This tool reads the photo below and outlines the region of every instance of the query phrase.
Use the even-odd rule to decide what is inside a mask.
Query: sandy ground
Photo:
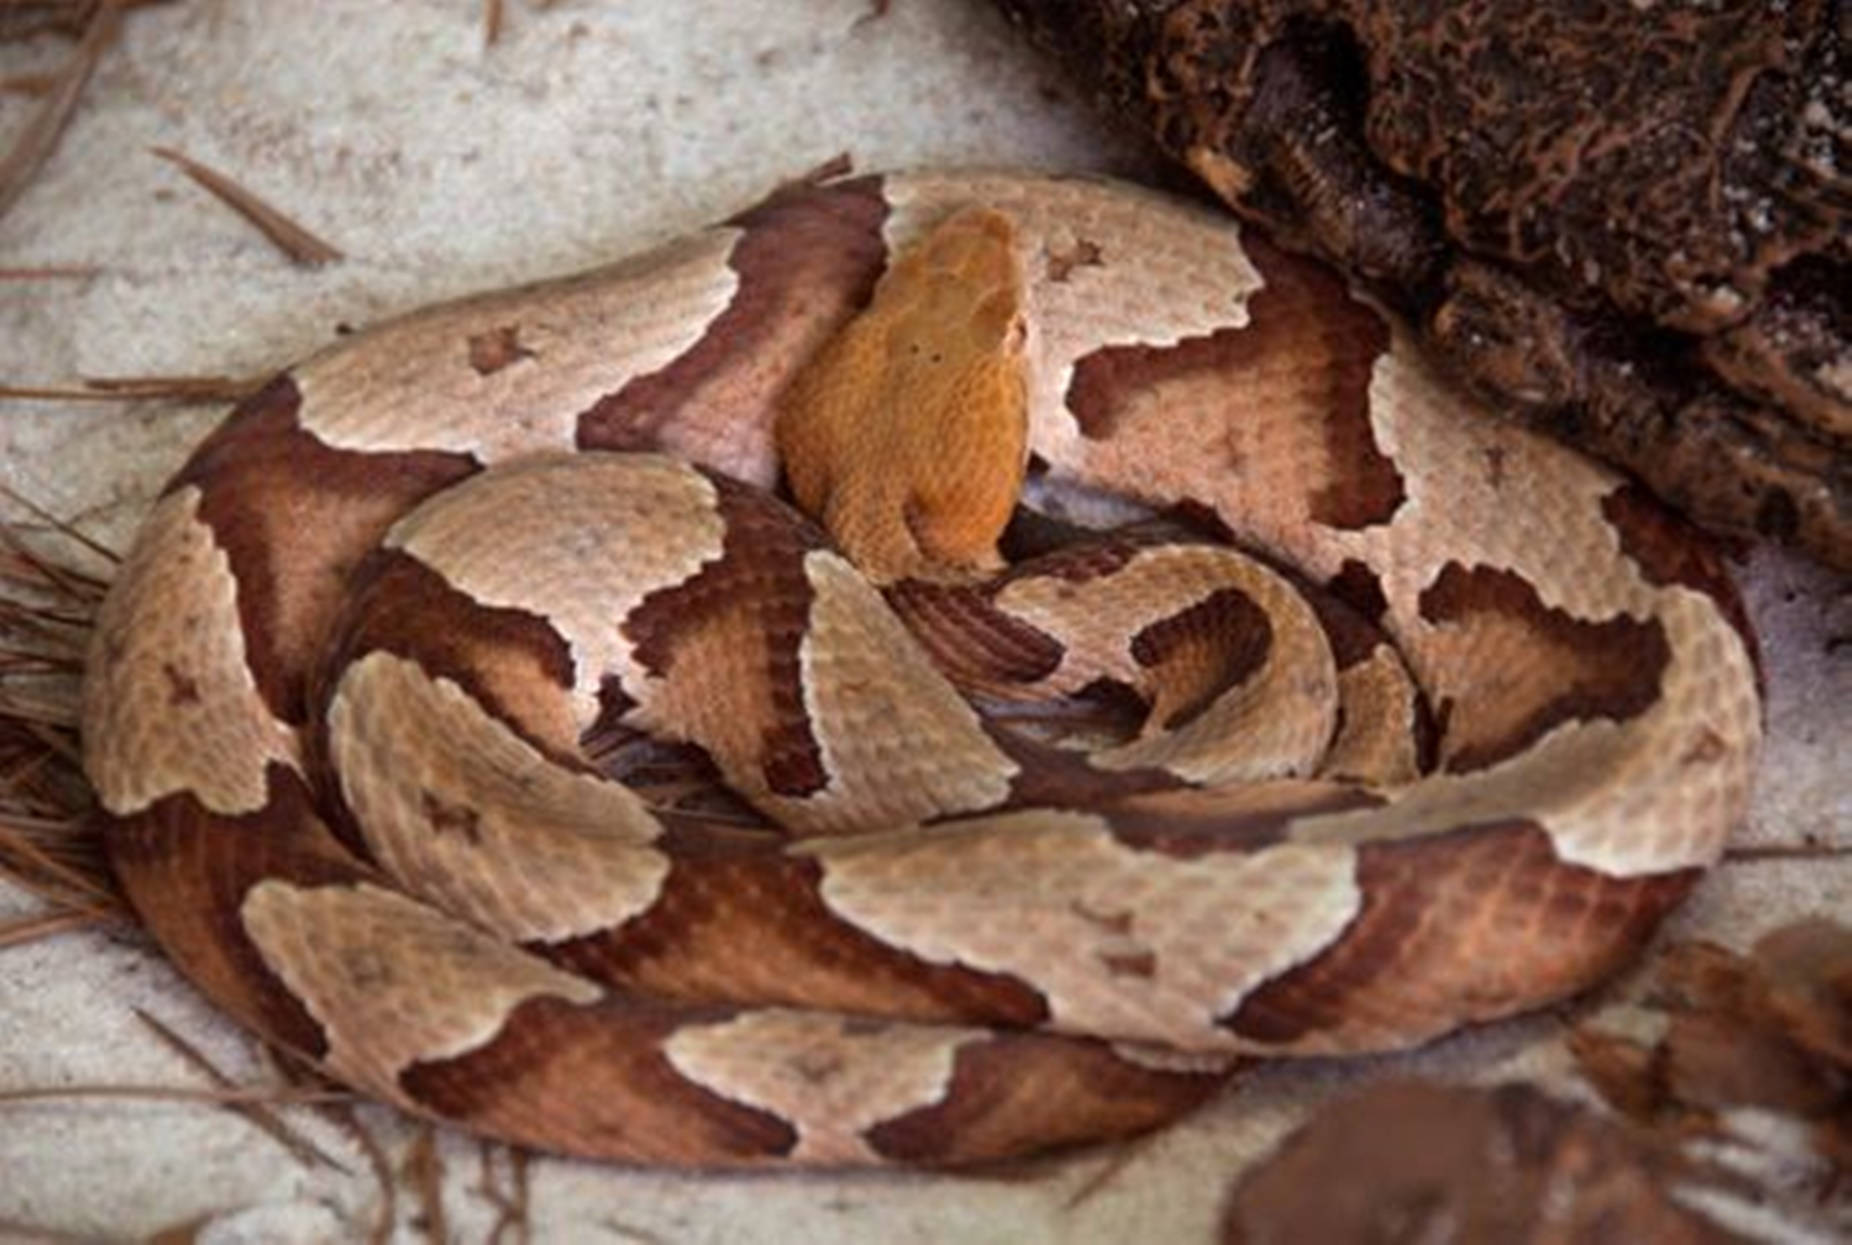
[[[100,270],[85,280],[0,283],[0,379],[65,384],[80,376],[264,372],[325,342],[334,331],[466,290],[544,276],[620,255],[746,204],[774,183],[846,150],[863,169],[935,161],[1149,172],[1149,157],[1104,129],[978,0],[786,0],[778,4],[511,3],[502,41],[485,51],[475,0],[323,0],[315,5],[202,0],[132,12],[51,165],[0,226],[0,265],[83,264]],[[1230,1175],[1333,1089],[1389,1069],[1480,1081],[1534,1074],[1562,1083],[1564,1026],[1601,1009],[1615,1026],[1631,1021],[1625,982],[1577,1008],[1464,1035],[1416,1055],[1335,1066],[1266,1067],[1244,1077],[1205,1112],[1141,1145],[987,1176],[701,1177],[536,1160],[529,1218],[537,1241],[1207,1241]],[[351,1138],[304,1110],[290,1117],[340,1165],[306,1165],[230,1112],[200,1105],[93,1099],[0,1107],[0,1220],[85,1236],[132,1237],[202,1219],[205,1241],[302,1242],[353,1239],[374,1219],[380,1194]],[[1762,554],[1744,568],[1769,678],[1767,766],[1743,846],[1839,848],[1726,862],[1674,921],[1672,932],[1742,945],[1791,913],[1852,909],[1852,770],[1844,760],[1852,700],[1852,582]],[[199,1088],[202,1077],[151,1037],[133,1011],[147,1009],[241,1076],[264,1071],[253,1045],[202,1003],[140,938],[88,932],[0,951],[0,1089],[118,1082]],[[168,406],[57,406],[0,402],[0,479],[39,503],[120,544],[154,489],[217,412]],[[235,176],[344,250],[344,263],[301,270],[147,149],[169,145]],[[485,1240],[497,1217],[470,1139],[440,1134],[444,1220],[455,1240]],[[59,47],[0,47],[0,76],[48,67]],[[387,1111],[362,1113],[398,1162],[414,1133]],[[426,1229],[413,1198],[401,1198],[397,1238],[416,1241]],[[22,122],[30,103],[0,97],[0,136]],[[0,885],[0,920],[32,910],[31,900]]]

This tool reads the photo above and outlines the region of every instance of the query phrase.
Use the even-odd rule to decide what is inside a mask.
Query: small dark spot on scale
[[[468,360],[472,369],[482,376],[488,376],[521,361],[536,357],[534,351],[519,341],[519,325],[503,325],[483,332],[469,335],[466,340]]]
[[[1495,490],[1501,489],[1506,481],[1506,468],[1507,452],[1502,446],[1492,445],[1483,450],[1487,466],[1487,477],[1490,487]]]
[[[473,845],[481,843],[481,815],[475,808],[463,804],[444,801],[435,793],[427,789],[421,792],[422,809],[434,833],[441,836],[454,832],[459,833]]]
[[[1128,909],[1107,913],[1093,910],[1080,900],[1070,902],[1070,910],[1083,920],[1113,934],[1122,936],[1129,935],[1133,928],[1134,916]]]
[[[1119,977],[1135,977],[1147,979],[1155,976],[1157,965],[1156,954],[1148,950],[1132,952],[1100,952],[1097,957],[1111,975]]]
[[[1072,247],[1064,251],[1048,250],[1046,268],[1047,279],[1052,283],[1061,284],[1070,281],[1075,269],[1083,267],[1099,267],[1104,265],[1102,248],[1096,242],[1082,238],[1076,240]]]
[[[169,705],[175,707],[200,703],[202,698],[197,681],[170,662],[162,664],[162,671],[169,684]]]
[[[798,1054],[789,1062],[792,1069],[805,1081],[811,1084],[820,1084],[833,1078],[842,1071],[843,1063],[840,1057],[833,1054],[816,1052]]]
[[[395,975],[389,962],[375,948],[367,946],[356,946],[343,949],[338,956],[343,973],[350,985],[363,990],[380,989],[394,984]]]

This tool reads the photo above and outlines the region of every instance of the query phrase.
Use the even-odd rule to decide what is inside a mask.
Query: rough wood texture
[[[1637,473],[1662,496],[1717,530],[1791,543],[1835,567],[1852,568],[1852,278],[1846,62],[1852,11],[1842,0],[1735,0],[1699,7],[1606,0],[1573,8],[1498,0],[1449,5],[1362,0],[997,0],[1002,8],[1065,61],[1108,109],[1141,125],[1239,213],[1340,265],[1415,323],[1457,372],[1540,428]]]

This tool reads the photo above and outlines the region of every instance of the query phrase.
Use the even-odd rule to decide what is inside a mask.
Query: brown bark
[[[1845,0],[1725,0],[1709,5],[1602,0],[1576,5],[1483,0],[996,0],[1117,114],[1142,127],[1238,213],[1338,265],[1408,319],[1447,363],[1500,408],[1637,474],[1662,496],[1715,530],[1789,542],[1831,565],[1852,570],[1852,74],[1852,5]]]

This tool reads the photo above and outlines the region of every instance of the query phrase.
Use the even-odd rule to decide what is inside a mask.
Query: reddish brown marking
[[[1341,672],[1368,659],[1379,647],[1390,645],[1389,638],[1376,623],[1372,622],[1338,595],[1307,582],[1300,585],[1301,596],[1312,608],[1330,645],[1337,670]]]
[[[1104,578],[1121,570],[1152,542],[1133,539],[1096,538],[1089,541],[1054,550],[1011,568],[1001,579],[1000,585],[1028,579],[1050,577],[1079,585]]]
[[[666,678],[677,669],[678,653],[688,646],[721,636],[759,684],[754,690],[765,695],[767,719],[762,727],[761,764],[766,784],[778,795],[801,797],[821,790],[829,781],[805,705],[799,647],[808,625],[812,591],[804,570],[805,555],[828,544],[822,532],[795,511],[725,477],[712,476],[725,529],[722,554],[686,582],[650,593],[623,623],[623,633],[634,642],[636,660],[651,676]]]
[[[1014,687],[1034,683],[1055,672],[1066,654],[1063,645],[1040,629],[993,606],[994,599],[1011,583],[1049,577],[1078,586],[1117,572],[1155,541],[1133,533],[1103,537],[1097,532],[1051,525],[1044,533],[1061,542],[1012,567],[984,588],[903,580],[884,590],[889,604],[904,620],[941,671],[966,693],[1009,693]]]
[[[1240,793],[1205,792],[1193,789],[1132,795],[1102,810],[1115,840],[1128,847],[1182,860],[1229,852],[1256,852],[1283,842],[1294,818],[1382,806],[1384,798],[1359,788],[1334,786],[1307,790],[1292,798],[1256,807],[1243,807]]]
[[[1265,284],[1248,299],[1249,323],[1165,347],[1117,346],[1099,349],[1077,361],[1066,399],[1083,435],[1096,441],[1113,435],[1126,396],[1203,373],[1225,374],[1237,385],[1292,371],[1296,385],[1281,388],[1282,398],[1305,403],[1302,419],[1320,421],[1330,474],[1311,496],[1311,518],[1328,526],[1353,530],[1389,521],[1406,497],[1402,475],[1377,446],[1368,413],[1369,387],[1376,359],[1390,347],[1389,328],[1375,311],[1350,297],[1338,277],[1324,267],[1286,255],[1249,231],[1242,239]]]
[[[1199,718],[1222,695],[1251,678],[1264,664],[1272,648],[1273,630],[1268,614],[1237,588],[1221,588],[1187,608],[1141,629],[1131,640],[1130,653],[1146,669],[1163,671],[1166,666],[1180,667],[1159,677],[1182,677],[1190,683],[1187,699],[1172,709],[1160,726],[1176,730]]]
[[[1671,512],[1637,483],[1627,482],[1602,500],[1603,515],[1617,532],[1622,550],[1649,583],[1657,585],[1678,584],[1710,597],[1743,641],[1755,669],[1758,691],[1765,690],[1759,647],[1739,591],[1723,565],[1720,553],[1697,531]]]
[[[1100,1042],[1011,1033],[959,1048],[948,1090],[939,1103],[911,1111],[867,1129],[863,1135],[873,1149],[890,1160],[911,1163],[973,1162],[1067,1145],[1127,1137],[1169,1121],[1198,1105],[1224,1082],[1228,1074],[1164,1071],[1125,1061]]]
[[[794,1129],[774,1114],[733,1101],[686,1079],[663,1054],[663,1043],[684,1023],[726,1021],[725,1011],[690,1014],[638,1000],[613,1000],[582,1007],[548,995],[522,1001],[490,1042],[455,1058],[416,1063],[398,1077],[403,1091],[430,1110],[517,1143],[623,1159],[699,1166],[721,1161],[771,1160],[788,1156],[799,1140]]]
[[[200,703],[201,694],[197,681],[170,661],[162,663],[161,670],[169,685],[168,705],[175,707]]]
[[[378,550],[364,562],[354,577],[351,603],[334,631],[326,664],[315,685],[318,705],[333,695],[343,670],[370,652],[383,651],[415,662],[431,677],[451,680],[471,696],[481,708],[559,764],[584,769],[586,764],[545,726],[557,715],[557,697],[574,684],[575,670],[569,646],[545,619],[524,610],[483,605],[452,586],[437,573],[402,550]]]
[[[1501,734],[1455,748],[1446,737],[1447,770],[1458,773],[1483,768],[1523,751],[1560,723],[1601,718],[1617,722],[1631,719],[1657,703],[1670,649],[1659,619],[1637,620],[1622,614],[1599,623],[1576,619],[1560,609],[1543,606],[1534,587],[1515,572],[1480,565],[1470,570],[1450,561],[1419,597],[1419,612],[1427,621],[1456,629],[1462,644],[1472,648],[1484,636],[1483,654],[1463,654],[1456,664],[1461,669],[1488,669],[1500,661],[1561,662],[1563,670],[1549,679],[1549,691],[1528,704],[1517,703],[1498,710],[1500,720],[1510,720]],[[1465,698],[1443,699],[1442,720],[1457,735],[1468,707]],[[1516,652],[1509,637],[1495,630],[1499,622],[1516,624],[1527,636]]]
[[[1379,576],[1362,562],[1351,558],[1343,563],[1338,573],[1321,588],[1308,582],[1301,585],[1302,594],[1314,609],[1332,647],[1335,664],[1340,672],[1366,660],[1383,645],[1394,649],[1393,638],[1383,629],[1382,620],[1388,609]],[[1438,762],[1441,727],[1426,689],[1414,683],[1413,674],[1403,665],[1413,691],[1411,728],[1417,773],[1430,773]],[[1340,707],[1339,735],[1344,726]],[[1297,581],[1299,576],[1289,571],[1289,575]],[[1403,660],[1396,649],[1398,663]]]
[[[284,721],[301,726],[307,719],[307,687],[312,667],[341,604],[350,574],[394,519],[419,500],[477,470],[469,457],[431,451],[367,454],[329,448],[297,424],[300,393],[286,373],[244,402],[206,439],[168,486],[169,492],[191,485],[202,489],[199,513],[226,554],[238,586],[238,609],[250,670],[268,708]]]
[[[1065,650],[1059,642],[1034,626],[993,607],[990,592],[958,585],[904,579],[885,588],[885,599],[932,659],[933,664],[958,687],[968,690],[1036,683],[1060,666]]]
[[[638,702],[627,693],[618,677],[608,673],[602,676],[598,692],[599,710],[594,720],[581,737],[581,744],[589,754],[594,755],[626,745],[639,735],[637,729],[626,724],[625,719],[637,706]]]
[[[614,987],[691,1005],[744,998],[768,1005],[800,1006],[926,1022],[1035,1026],[1047,1020],[1047,1005],[1039,991],[1006,974],[932,963],[874,937],[833,915],[818,894],[824,870],[813,860],[785,855],[762,835],[733,837],[696,824],[679,826],[669,844],[673,861],[659,897],[646,911],[617,928],[560,943],[528,948],[571,970]]]
[[[1558,860],[1544,831],[1531,822],[1512,820],[1416,838],[1368,843],[1359,848],[1356,875],[1363,906],[1339,940],[1324,952],[1257,989],[1221,1023],[1247,1039],[1284,1046],[1316,1032],[1380,1026],[1421,1036],[1573,994],[1608,976],[1636,953],[1668,910],[1686,894],[1702,872],[1696,868],[1645,877],[1619,878]]]
[[[1051,283],[1064,284],[1070,280],[1075,269],[1083,267],[1099,267],[1104,265],[1102,249],[1096,242],[1079,237],[1067,251],[1047,250],[1045,274]]]
[[[1371,626],[1380,628],[1388,606],[1379,575],[1363,562],[1348,558],[1341,566],[1339,572],[1325,583],[1324,588],[1358,613]]]
[[[854,311],[867,303],[887,256],[881,232],[888,211],[880,178],[868,177],[823,185],[800,184],[786,187],[728,223],[744,230],[727,261],[740,281],[732,302],[708,327],[698,342],[658,371],[635,379],[598,401],[579,418],[578,443],[582,448],[631,449],[653,447],[658,430],[700,393],[737,389],[767,403],[765,412],[740,411],[740,425],[769,427],[769,406],[796,368]],[[775,366],[782,374],[768,384],[763,371]]]
[[[314,1059],[327,1053],[320,1025],[266,965],[244,929],[239,913],[250,887],[269,877],[305,887],[383,880],[342,848],[318,818],[302,778],[279,763],[271,763],[266,772],[268,795],[262,810],[232,817],[207,812],[190,793],[165,796],[144,812],[124,819],[103,818],[101,834],[113,870],[138,918],[190,980],[231,1016],[277,1045]]]
[[[467,350],[469,365],[480,375],[490,375],[523,360],[536,357],[534,351],[520,343],[518,325],[505,325],[467,337]]]

